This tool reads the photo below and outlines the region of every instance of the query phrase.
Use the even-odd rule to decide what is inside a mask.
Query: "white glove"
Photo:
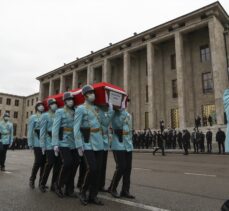
[[[42,148],[42,154],[45,155],[45,148]]]
[[[83,155],[83,148],[81,147],[82,148],[78,148],[78,153],[81,158]]]
[[[58,156],[59,152],[59,147],[58,146],[54,146],[54,151],[56,158]]]

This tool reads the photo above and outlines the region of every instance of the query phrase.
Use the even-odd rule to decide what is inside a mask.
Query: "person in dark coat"
[[[211,128],[209,128],[206,134],[207,146],[207,151],[208,153],[212,153],[212,133],[210,129]]]
[[[202,153],[205,152],[205,142],[204,144],[205,140],[205,136],[203,132],[201,130],[200,135],[200,150]]]
[[[155,155],[156,151],[157,152],[160,148],[162,152],[162,156],[165,156],[164,147],[164,136],[161,131],[158,131],[157,137],[157,141],[158,147],[153,151],[153,155]]]
[[[188,149],[188,147],[190,140],[191,137],[189,132],[187,130],[183,130],[183,134],[182,139],[183,141],[184,155],[188,155],[189,154]]]
[[[221,130],[221,128],[219,128],[216,134],[216,140],[218,144],[219,152],[220,155],[221,153],[221,147],[224,155],[225,153],[225,142],[226,136],[224,132],[224,131]]]
[[[180,130],[177,135],[177,141],[180,149],[182,149],[183,148],[182,143],[182,134]]]
[[[211,115],[209,115],[208,120],[210,126],[212,126],[213,120]]]

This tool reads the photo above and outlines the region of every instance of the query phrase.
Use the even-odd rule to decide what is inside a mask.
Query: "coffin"
[[[121,88],[112,84],[104,82],[100,82],[102,83],[93,84],[92,86],[94,87],[95,91],[96,98],[95,103],[96,105],[103,106],[108,105],[109,102],[113,104],[114,108],[117,108],[126,107],[128,98],[126,92]],[[84,97],[82,94],[81,89],[74,89],[74,90],[69,91],[73,93],[75,105],[77,106],[84,103]],[[48,99],[52,98],[56,99],[59,108],[64,106],[63,96],[63,92],[59,94],[47,97],[44,101],[45,109],[48,110],[48,105],[47,103]]]

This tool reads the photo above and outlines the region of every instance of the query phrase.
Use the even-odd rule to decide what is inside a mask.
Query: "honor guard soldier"
[[[120,110],[115,110],[115,113],[112,122],[113,134],[111,146],[116,164],[116,168],[111,184],[109,188],[109,191],[113,197],[117,198],[122,197],[130,198],[131,199],[135,198],[134,196],[129,193],[130,185],[130,178],[132,166],[132,152],[133,148],[132,137],[132,119],[130,114],[124,109],[118,109]],[[123,183],[121,192],[120,196],[117,192],[117,188],[121,178],[123,179]]]
[[[82,93],[85,98],[85,103],[76,108],[75,114],[74,125],[74,134],[76,145],[78,149],[79,154],[84,157],[87,167],[83,185],[82,185],[79,197],[82,204],[87,206],[87,203],[92,203],[98,205],[104,205],[97,197],[99,186],[100,178],[104,147],[101,128],[101,121],[99,113],[99,108],[94,105],[95,95],[93,87],[89,85],[85,85],[82,89]],[[89,188],[89,196],[87,199],[86,193]]]
[[[73,130],[74,114],[74,98],[72,92],[65,92],[63,98],[65,104],[64,108],[58,109],[55,114],[53,126],[52,131],[52,145],[54,146],[54,150],[55,154],[60,153],[62,164],[57,185],[55,189],[57,195],[62,198],[62,197],[67,196],[72,197],[76,197],[74,190],[74,180],[75,176],[79,163],[79,158],[77,150],[75,146]],[[65,185],[65,189],[63,193],[63,191]]]
[[[52,130],[55,113],[58,107],[55,99],[51,98],[48,101],[49,110],[41,115],[40,137],[40,142],[43,154],[45,153],[46,157],[46,161],[44,171],[39,187],[41,191],[42,192],[46,192],[46,188],[45,187],[51,170],[53,167],[53,172],[51,184],[51,191],[55,191],[55,188],[61,164],[60,156],[55,156],[55,155],[52,144]]]
[[[99,115],[100,115],[100,119],[103,119],[102,124],[102,135],[104,143],[104,147],[102,163],[101,174],[99,186],[99,191],[104,192],[108,191],[105,189],[106,171],[107,163],[108,149],[110,148],[109,133],[109,128],[113,115],[114,115],[113,106],[112,104],[109,104],[109,108],[108,106],[100,106],[100,110]]]
[[[0,151],[0,161],[1,171],[5,171],[5,163],[7,151],[10,145],[11,146],[13,142],[13,124],[9,121],[10,115],[9,117],[9,113],[5,112],[3,116],[3,120],[0,123],[0,141],[2,144]]]
[[[39,185],[43,174],[43,173],[45,161],[45,156],[42,152],[42,150],[40,144],[40,123],[41,115],[44,111],[44,106],[42,102],[38,101],[35,106],[35,111],[36,113],[29,118],[28,129],[28,145],[30,149],[33,149],[35,158],[34,162],[30,179],[30,183],[29,183],[31,188],[34,189],[35,185],[35,181],[37,174],[37,173],[40,168],[40,176]]]

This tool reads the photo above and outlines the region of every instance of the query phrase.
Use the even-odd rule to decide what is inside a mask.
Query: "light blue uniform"
[[[97,151],[104,150],[104,144],[102,134],[102,128],[101,124],[102,120],[100,115],[99,114],[100,110],[97,106],[93,105],[91,105],[85,102],[84,104],[77,107],[75,111],[74,126],[74,133],[76,148],[80,148],[81,147],[85,150],[90,150]],[[84,139],[81,133],[80,128],[85,128],[98,129],[98,131],[96,132],[90,132],[90,138],[89,143],[85,143]]]
[[[28,124],[28,135],[27,133],[28,141],[28,146],[31,147],[40,147],[40,141],[38,133],[39,134],[40,134],[40,124],[41,114],[37,113],[35,114],[30,116]],[[39,131],[37,134],[36,130]]]
[[[55,112],[55,114],[52,131],[52,144],[53,146],[66,147],[71,149],[75,149],[76,148],[75,146],[73,130],[74,116],[74,110],[72,110],[66,107],[59,109]],[[59,133],[61,128],[65,128],[63,130],[63,137],[61,141],[59,138]]]
[[[121,110],[123,111],[116,111],[112,120],[112,129],[114,130],[119,129],[123,130],[124,133],[128,133],[125,135],[123,135],[123,142],[120,142],[118,136],[113,132],[111,147],[112,150],[122,150],[127,151],[129,152],[133,150],[132,135],[132,120],[131,115],[125,110]]]
[[[40,144],[43,149],[47,150],[51,150],[53,149],[52,140],[52,130],[54,119],[55,113],[50,111],[47,112],[42,114],[41,117],[40,135]]]
[[[106,151],[110,148],[109,137],[109,126],[111,122],[112,118],[114,114],[114,110],[112,109],[107,110],[109,111],[103,111],[101,108],[99,112],[100,118],[101,120],[102,118],[102,133],[104,144],[104,150]]]
[[[6,123],[3,119],[0,123],[0,128],[1,138],[0,143],[1,141],[3,145],[9,145],[13,143],[13,125],[12,123],[8,121]]]
[[[224,108],[226,113],[227,119],[227,127],[226,136],[225,147],[225,151],[228,152],[229,152],[229,89],[226,89],[224,93],[223,99],[224,101]]]

